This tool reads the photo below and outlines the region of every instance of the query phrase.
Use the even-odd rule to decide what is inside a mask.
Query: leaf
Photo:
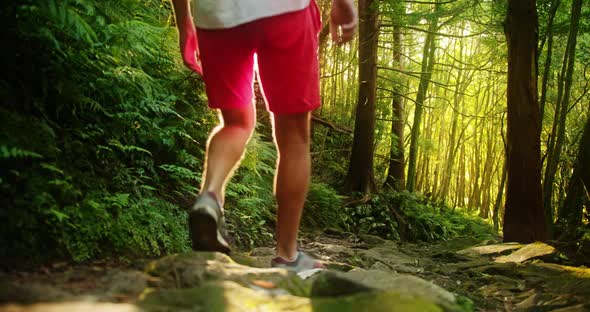
[[[62,175],[64,175],[64,174],[63,170],[60,169],[56,166],[52,164],[46,163],[41,163],[41,167],[51,172],[58,173]]]
[[[70,217],[66,214],[55,209],[51,208],[52,209],[49,209],[48,213],[56,217],[58,221],[62,222],[64,220],[69,218]]]

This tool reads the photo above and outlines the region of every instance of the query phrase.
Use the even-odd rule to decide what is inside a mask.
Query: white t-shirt
[[[311,0],[192,0],[192,13],[196,27],[206,29],[214,29],[229,28],[253,21],[259,19],[296,11],[306,8],[309,4]]]

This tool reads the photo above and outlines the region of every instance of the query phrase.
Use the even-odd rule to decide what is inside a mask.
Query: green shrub
[[[484,239],[489,239],[496,236],[491,225],[477,217],[458,210],[454,211],[442,203],[434,202],[422,195],[416,193],[402,192],[387,192],[377,195],[373,195],[370,200],[363,204],[351,206],[345,208],[347,218],[345,223],[350,231],[373,234],[392,239],[401,239],[407,241],[424,241],[428,242],[442,240],[460,236],[469,236]]]
[[[342,205],[344,197],[340,195],[330,186],[324,183],[317,183],[311,182],[308,195],[302,218],[302,227],[313,229],[320,229],[330,227],[341,227],[344,221]]]

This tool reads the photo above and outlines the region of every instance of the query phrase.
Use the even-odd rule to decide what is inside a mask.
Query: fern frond
[[[0,144],[0,159],[16,159],[39,158],[43,158],[43,156],[35,152],[23,149],[16,147],[10,147],[2,144],[1,146]]]
[[[144,153],[149,155],[152,156],[151,152],[141,147],[132,145],[125,145],[120,142],[120,141],[113,139],[109,141],[109,146],[113,146],[126,153],[131,152],[135,152]]]

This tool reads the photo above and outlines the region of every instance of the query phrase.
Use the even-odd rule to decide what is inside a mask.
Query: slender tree
[[[574,169],[567,186],[567,194],[563,205],[558,212],[558,223],[561,227],[562,235],[571,238],[575,238],[577,228],[581,225],[582,217],[582,211],[584,204],[588,205],[590,197],[590,114],[586,122],[582,136],[579,142],[579,149],[577,157],[574,164]]]
[[[507,14],[504,26],[508,49],[507,124],[508,170],[506,204],[504,218],[504,241],[532,242],[538,240],[543,241],[547,239],[547,230],[542,202],[541,185],[540,134],[540,118],[537,94],[536,67],[537,39],[537,23],[536,0],[509,0]]]
[[[544,66],[543,76],[541,85],[540,112],[542,122],[544,115],[545,107],[547,90],[548,80],[550,73],[550,69],[552,60],[553,48],[553,29],[554,19],[558,8],[562,0],[554,0],[550,2],[551,4],[551,10],[548,22],[546,35],[547,49]]]
[[[575,64],[575,49],[577,42],[577,35],[580,18],[582,4],[582,0],[574,0],[572,3],[570,28],[560,77],[558,83],[558,98],[556,106],[554,121],[548,146],[547,161],[543,185],[543,203],[545,211],[546,222],[551,235],[551,230],[553,223],[553,203],[552,203],[554,183],[565,138],[565,132],[567,115],[572,84],[572,80]]]
[[[420,135],[421,120],[424,108],[424,102],[434,66],[434,59],[436,47],[435,38],[438,27],[438,14],[436,14],[440,5],[437,1],[435,5],[434,13],[425,39],[421,69],[421,76],[415,103],[414,118],[412,126],[408,167],[407,182],[407,188],[410,192],[415,191],[416,185],[416,174],[418,147],[418,143]]]
[[[404,119],[402,93],[402,85],[405,84],[401,81],[393,84],[392,89],[392,106],[393,118],[391,126],[391,135],[390,157],[387,176],[384,185],[390,187],[396,190],[401,190],[405,188],[405,178],[404,167],[405,163],[404,156]],[[401,28],[398,20],[393,20],[393,66],[400,70],[403,70],[402,57],[402,49],[401,45],[402,35]],[[403,13],[403,6],[399,5],[401,12]]]
[[[494,205],[493,210],[493,217],[492,215],[494,230],[497,232],[499,229],[499,225],[500,217],[499,219],[501,204],[503,198],[507,176],[507,150],[506,141],[503,129],[504,127],[504,114],[502,117],[502,124],[500,128],[501,132],[503,157],[504,159],[500,181],[500,186],[498,187],[498,191],[496,196]]]
[[[378,1],[370,0],[360,0],[358,5],[360,21],[359,26],[359,91],[356,112],[353,143],[348,172],[345,183],[345,189],[350,192],[361,192],[367,194],[373,192],[376,188],[373,167],[375,124],[375,115],[377,71],[378,16]]]
[[[458,71],[455,83],[455,88],[453,94],[453,111],[451,119],[451,129],[448,140],[447,153],[444,163],[444,172],[442,175],[441,187],[437,197],[444,200],[447,196],[452,175],[452,170],[454,166],[458,144],[456,144],[457,140],[459,119],[460,119],[459,111],[462,103],[462,97],[460,94],[466,87],[463,86],[464,70],[463,72],[462,64],[458,64],[457,71]],[[464,46],[460,41],[459,46],[458,59],[462,62]],[[445,131],[441,131],[442,134]]]

